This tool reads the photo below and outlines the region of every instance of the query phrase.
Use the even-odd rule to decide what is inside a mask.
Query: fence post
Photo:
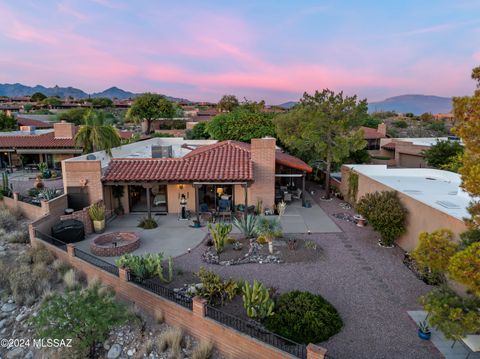
[[[307,359],[322,359],[326,358],[326,356],[327,350],[324,348],[311,343],[307,345]]]
[[[197,296],[194,296],[192,300],[192,308],[193,314],[202,318],[206,316],[206,306],[207,300],[201,297]]]
[[[75,245],[71,243],[69,243],[66,245],[67,249],[67,254],[71,257],[75,257]]]
[[[49,205],[47,200],[41,200],[41,208],[44,215],[48,214],[49,212]]]
[[[128,268],[124,267],[119,267],[118,269],[119,275],[119,279],[123,281],[128,282],[130,279],[130,273]]]

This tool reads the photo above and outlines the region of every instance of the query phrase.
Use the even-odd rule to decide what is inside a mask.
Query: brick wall
[[[66,252],[56,247],[42,241],[34,237],[34,225],[30,225],[29,229],[32,246],[44,245],[59,258],[69,263],[85,276],[89,280],[99,280],[104,284],[114,289],[118,298],[133,303],[153,316],[155,310],[163,310],[165,321],[168,325],[180,327],[193,336],[199,339],[211,340],[217,349],[226,357],[235,359],[252,358],[264,359],[277,358],[282,359],[295,358],[291,355],[217,322],[209,318],[205,317],[204,302],[202,298],[194,298],[193,312],[175,303],[154,294],[128,281],[128,274],[126,270],[119,268],[119,278],[96,267],[74,256],[74,244],[69,244]],[[326,349],[310,344],[307,348],[307,359],[321,359],[325,357]]]
[[[30,220],[36,220],[50,213],[57,215],[64,212],[62,211],[67,207],[67,195],[62,195],[50,201],[41,201],[41,206],[37,206],[26,202],[20,201],[18,198],[18,193],[14,193],[13,198],[5,197],[3,199],[3,203],[6,207],[10,209],[19,211],[22,215],[24,217]]]
[[[256,205],[258,200],[261,200],[264,208],[273,208],[275,200],[275,170],[276,140],[273,138],[265,138],[261,139],[251,139],[251,154],[253,169],[254,182],[249,189],[249,197],[248,201],[250,205]]]
[[[63,121],[54,124],[54,134],[55,138],[71,139],[75,137],[75,126],[74,124]]]

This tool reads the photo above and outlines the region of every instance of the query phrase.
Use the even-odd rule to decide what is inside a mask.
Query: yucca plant
[[[90,218],[94,221],[103,221],[105,218],[105,206],[101,204],[97,203],[95,203],[89,207],[88,211]]]
[[[236,228],[239,229],[245,238],[250,238],[254,237],[256,233],[255,229],[257,222],[257,217],[254,215],[249,214],[246,218],[243,216],[239,219],[235,218],[233,223]]]
[[[269,252],[273,255],[273,239],[278,236],[282,236],[282,227],[280,223],[277,219],[270,219],[266,217],[261,216],[256,225],[255,230],[258,236],[263,238],[267,242],[269,246]]]
[[[208,227],[212,237],[217,254],[222,252],[229,235],[232,229],[232,225],[231,224],[221,223],[217,223],[214,228],[210,223],[209,223]]]

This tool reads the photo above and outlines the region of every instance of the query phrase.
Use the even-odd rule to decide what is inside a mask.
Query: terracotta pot
[[[354,216],[354,218],[356,221],[356,225],[359,227],[364,227],[366,223],[366,222],[365,218],[361,215],[358,214]]]

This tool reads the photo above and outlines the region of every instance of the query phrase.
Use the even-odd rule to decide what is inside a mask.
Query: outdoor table
[[[478,335],[467,335],[463,338],[461,340],[466,347],[471,351],[467,354],[466,359],[468,359],[468,358],[472,352],[476,353],[480,352],[480,334],[476,334]]]

